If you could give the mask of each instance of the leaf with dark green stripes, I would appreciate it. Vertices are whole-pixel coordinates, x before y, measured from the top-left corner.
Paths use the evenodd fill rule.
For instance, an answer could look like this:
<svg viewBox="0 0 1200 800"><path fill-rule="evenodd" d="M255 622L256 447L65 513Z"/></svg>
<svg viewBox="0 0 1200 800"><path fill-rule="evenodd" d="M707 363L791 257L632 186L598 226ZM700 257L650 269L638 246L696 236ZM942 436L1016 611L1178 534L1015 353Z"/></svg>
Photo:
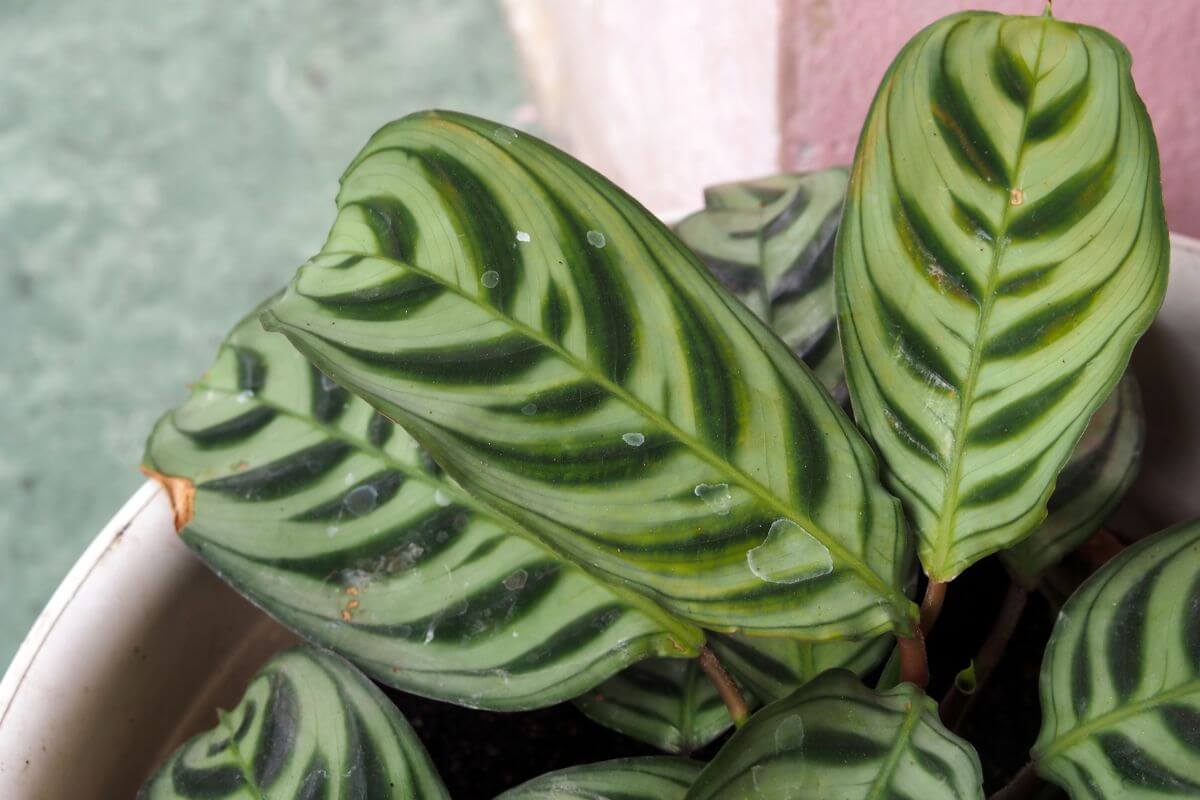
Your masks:
<svg viewBox="0 0 1200 800"><path fill-rule="evenodd" d="M540 776L500 795L496 800L681 800L703 765L680 757L642 757L615 760L568 768Z"/></svg>
<svg viewBox="0 0 1200 800"><path fill-rule="evenodd" d="M846 401L845 376L836 328L836 308L833 291L833 250L849 172L841 167L805 174L786 174L710 187L705 192L705 209L689 216L676 225L676 232L730 292L770 326L804 361L840 404Z"/></svg>
<svg viewBox="0 0 1200 800"><path fill-rule="evenodd" d="M673 753L687 753L710 743L734 724L723 703L695 661L652 659L633 666L577 699L575 704L594 721ZM820 673L832 668L847 668L861 676L877 667L888 650L892 637L885 635L865 640L837 640L817 642L747 636L743 634L710 634L709 644L740 687L749 707L757 707L759 698L767 702L785 697Z"/></svg>
<svg viewBox="0 0 1200 800"><path fill-rule="evenodd" d="M1154 134L1130 75L1130 57L1122 45L1103 31L1053 20L969 12L945 18L920 32L897 57L883 80L863 132L851 177L835 258L840 327L853 406L860 423L884 458L886 482L904 503L918 535L921 560L931 578L949 581L977 559L1019 541L1042 521L1054 482L1093 413L1116 386L1134 344L1154 317L1165 291L1168 247Z"/></svg>
<svg viewBox="0 0 1200 800"><path fill-rule="evenodd" d="M288 650L274 657L254 677L237 706L229 712L218 711L217 725L187 741L159 769L138 794L142 800L295 800L339 797L366 800L418 800L450 798L433 765L409 724L383 693L347 662L327 651L307 647Z"/></svg>
<svg viewBox="0 0 1200 800"><path fill-rule="evenodd" d="M382 128L343 175L336 221L322 252L301 269L287 293L263 315L267 327L285 333L313 363L411 432L462 486L592 573L642 593L681 619L709 628L818 639L911 629L916 609L900 589L911 563L897 503L879 486L874 455L847 418L780 340L723 289L676 237L627 195L580 163L534 138L470 116L438 112L411 116Z"/></svg>
<svg viewBox="0 0 1200 800"><path fill-rule="evenodd" d="M145 464L156 471L195 483L194 519L182 533L185 542L237 589L305 637L343 653L378 680L426 696L492 709L517 709L547 705L574 697L622 668L649 656L687 656L690 633L641 595L608 586L514 529L448 479L406 433L311 367L282 336L263 331L254 314L234 330L186 403L162 417L147 445Z"/></svg>
<svg viewBox="0 0 1200 800"><path fill-rule="evenodd" d="M1041 674L1042 728L1033 752L1040 773L1065 787L1074 798L1103 798L1107 800L1156 800L1200 797L1200 523L1193 522L1166 530L1125 550L1087 580L1062 609L1044 657Z"/></svg>
<svg viewBox="0 0 1200 800"><path fill-rule="evenodd" d="M1007 567L1028 584L1034 582L1040 574L1084 542L1101 527L1120 502L1138 474L1145 432L1145 423L1137 380L1128 371L1115 391L1093 416L1060 476L1048 504L1048 516L1032 534L1000 554Z"/></svg>
<svg viewBox="0 0 1200 800"><path fill-rule="evenodd" d="M628 668L575 700L576 706L593 721L670 753L690 753L713 741L734 724L730 715L712 683L701 670L696 659L650 659ZM757 705L752 697L745 696L749 706Z"/></svg>
<svg viewBox="0 0 1200 800"><path fill-rule="evenodd" d="M887 797L920 798L924 800L966 800L983 797L981 766L971 746L945 729L938 720L936 704L911 684L903 684L885 693L874 693L848 672L837 670L826 672L789 697L766 706L739 729L701 773L686 796L688 800L715 798L837 798L841 800L870 800Z"/></svg>

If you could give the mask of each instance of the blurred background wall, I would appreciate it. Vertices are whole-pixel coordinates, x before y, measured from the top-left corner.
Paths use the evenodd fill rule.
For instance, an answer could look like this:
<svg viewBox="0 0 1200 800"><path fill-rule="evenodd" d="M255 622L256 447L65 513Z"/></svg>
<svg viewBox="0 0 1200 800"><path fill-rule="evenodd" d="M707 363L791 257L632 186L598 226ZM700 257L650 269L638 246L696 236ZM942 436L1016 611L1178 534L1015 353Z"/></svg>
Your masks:
<svg viewBox="0 0 1200 800"><path fill-rule="evenodd" d="M706 184L777 171L848 162L871 96L888 63L906 39L937 16L969 6L1037 14L1042 0L506 0L214 0L202 3L166 3L155 0L0 1L0 486L0 668L75 557L142 479L136 471L144 438L157 415L184 397L186 383L203 372L223 335L242 314L282 284L319 245L331 219L337 176L369 135L384 122L423 107L454 107L542 133L614 178L662 216L673 217L696 208ZM1057 17L1106 26L1127 43L1161 143L1169 218L1174 229L1200 235L1200 230L1200 0L1056 0Z"/></svg>
<svg viewBox="0 0 1200 800"><path fill-rule="evenodd" d="M499 4L480 0L224 0L170 3L159 0L3 0L0 4L0 425L0 671L71 562L142 480L137 470L144 438L157 415L185 397L185 384L204 372L225 332L320 246L331 220L338 175L370 134L384 123L409 111L433 106L463 109L515 124L514 114L525 94Z"/></svg>
<svg viewBox="0 0 1200 800"><path fill-rule="evenodd" d="M506 0L544 123L552 135L644 201L654 212L671 217L693 209L705 184L786 169L811 169L850 161L869 103L891 59L915 32L945 14L972 8L1027 14L1042 14L1046 0L687 0L560 2L556 0ZM1061 19L1104 27L1126 43L1133 57L1135 79L1151 114L1160 144L1168 218L1174 230L1200 236L1200 119L1200 0L1053 0L1054 15Z"/></svg>

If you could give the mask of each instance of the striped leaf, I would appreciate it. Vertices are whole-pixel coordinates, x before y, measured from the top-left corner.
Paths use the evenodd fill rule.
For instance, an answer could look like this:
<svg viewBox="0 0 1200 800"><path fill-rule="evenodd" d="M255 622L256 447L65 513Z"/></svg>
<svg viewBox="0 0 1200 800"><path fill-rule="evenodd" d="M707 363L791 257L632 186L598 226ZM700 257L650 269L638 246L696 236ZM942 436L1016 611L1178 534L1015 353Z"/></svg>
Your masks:
<svg viewBox="0 0 1200 800"><path fill-rule="evenodd" d="M703 765L683 758L661 757L642 757L614 760L569 768L540 776L500 795L496 800L681 800Z"/></svg>
<svg viewBox="0 0 1200 800"><path fill-rule="evenodd" d="M258 672L234 710L218 713L218 725L190 739L166 761L139 793L140 800L287 800L303 798L359 798L363 800L417 800L450 798L419 740L398 710L370 681L337 655L313 648L295 648L277 655Z"/></svg>
<svg viewBox="0 0 1200 800"><path fill-rule="evenodd" d="M688 753L714 740L734 725L717 693L694 661L651 659L633 666L576 700L577 706L594 721L673 753ZM750 708L787 696L827 669L846 668L861 676L877 667L888 650L892 637L885 635L865 640L838 640L819 642L750 637L740 634L711 634L708 641L722 664L737 681Z"/></svg>
<svg viewBox="0 0 1200 800"><path fill-rule="evenodd" d="M699 775L686 797L690 800L710 798L835 798L849 800L901 797L928 800L966 800L983 797L980 761L970 745L947 731L938 720L936 704L909 683L881 694L869 689L850 673L837 670L826 672L789 697L766 706L738 731Z"/></svg>
<svg viewBox="0 0 1200 800"><path fill-rule="evenodd" d="M688 655L687 638L645 597L605 585L526 536L453 484L403 431L311 367L281 335L264 332L254 315L236 327L188 401L160 419L148 443L144 463L156 471L195 483L194 518L182 534L185 542L237 589L305 637L342 653L378 680L417 693L467 705L505 710L549 705L578 695L627 665L649 656Z"/></svg>
<svg viewBox="0 0 1200 800"><path fill-rule="evenodd" d="M732 719L711 681L706 677L695 659L651 659L630 667L574 701L577 707L595 722L671 753L689 753L706 745L717 738L733 725ZM746 697L751 708L756 704L751 697Z"/></svg>
<svg viewBox="0 0 1200 800"><path fill-rule="evenodd" d="M1027 584L1034 582L1041 572L1057 563L1096 532L1118 505L1138 474L1145 432L1145 423L1138 384L1132 373L1128 371L1116 390L1094 415L1060 476L1048 504L1048 516L1032 534L1000 554L1006 566Z"/></svg>
<svg viewBox="0 0 1200 800"><path fill-rule="evenodd" d="M840 404L847 398L842 358L837 336L833 278L833 249L848 177L847 169L838 167L808 174L781 174L765 178L710 187L705 193L705 209L689 216L676 225L676 232L729 291L772 327L784 342L804 361Z"/></svg>
<svg viewBox="0 0 1200 800"><path fill-rule="evenodd" d="M910 562L897 506L877 482L875 458L848 419L771 331L726 293L674 236L624 193L568 156L527 135L461 114L424 113L390 124L374 136L343 177L336 222L322 252L300 271L287 293L264 314L265 325L286 334L315 365L407 428L466 489L538 535L546 545L606 579L641 592L681 619L716 629L817 639L911 629L916 609L899 588Z"/></svg>
<svg viewBox="0 0 1200 800"><path fill-rule="evenodd" d="M1073 797L1132 800L1199 797L1200 793L1200 523L1194 522L1166 530L1127 549L1092 576L1064 606L1047 647L1041 671L1042 728L1033 752L1040 774L1064 786Z"/></svg>
<svg viewBox="0 0 1200 800"><path fill-rule="evenodd" d="M1103 31L1053 20L969 12L945 18L920 32L893 62L874 101L853 167L835 261L840 326L853 405L861 425L883 455L887 483L904 502L918 535L921 560L931 578L947 581L978 559L1017 541L1041 523L1055 479L1088 421L1119 380L1134 343L1151 321L1164 295L1168 254L1155 141L1149 120L1133 85L1125 47Z"/></svg>

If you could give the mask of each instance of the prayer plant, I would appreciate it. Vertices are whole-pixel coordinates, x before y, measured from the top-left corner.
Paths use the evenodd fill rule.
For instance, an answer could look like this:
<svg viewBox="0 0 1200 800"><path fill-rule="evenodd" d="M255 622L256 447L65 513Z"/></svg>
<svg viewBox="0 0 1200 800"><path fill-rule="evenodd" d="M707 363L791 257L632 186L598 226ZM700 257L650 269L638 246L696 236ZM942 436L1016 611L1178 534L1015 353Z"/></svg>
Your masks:
<svg viewBox="0 0 1200 800"><path fill-rule="evenodd" d="M1077 798L1160 798L1200 796L1200 523L1176 526L1101 560L1124 546L1102 527L1136 475L1145 425L1129 354L1162 302L1169 258L1155 141L1122 45L1105 32L1052 19L968 12L937 21L909 42L883 77L851 168L720 185L673 232L601 175L530 135L463 114L428 111L380 129L344 172L327 242L284 289L239 322L186 402L161 418L148 442L144 468L170 489L184 541L231 585L312 644L271 660L217 727L189 742L146 783L145 798L441 798L448 794L413 730L374 683L472 708L517 712L572 701L591 719L674 754L579 765L507 790L503 798L983 798L984 773L975 748L957 733L996 667L1030 597L1062 604L1041 667L1042 727L1028 764L996 796L1033 797L1049 779ZM1012 575L993 630L939 704L926 695L934 625L955 577L994 553ZM706 764L682 757L738 727ZM1091 576L1060 566L1082 545Z"/></svg>

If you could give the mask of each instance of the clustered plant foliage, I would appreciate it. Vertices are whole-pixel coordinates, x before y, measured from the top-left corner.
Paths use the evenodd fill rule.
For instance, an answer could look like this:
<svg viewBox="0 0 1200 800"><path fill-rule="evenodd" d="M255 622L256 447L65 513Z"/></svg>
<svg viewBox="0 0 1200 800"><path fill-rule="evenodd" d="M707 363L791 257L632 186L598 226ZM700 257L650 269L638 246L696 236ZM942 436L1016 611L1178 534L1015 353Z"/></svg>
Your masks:
<svg viewBox="0 0 1200 800"><path fill-rule="evenodd" d="M1056 566L1075 548L1122 547L1102 526L1136 475L1143 427L1137 383L1125 366L1165 294L1168 246L1152 127L1132 84L1127 51L1105 32L1052 19L965 12L930 25L902 50L884 78L863 131L853 167L712 187L704 209L668 230L621 190L577 161L527 134L462 114L430 111L382 128L345 171L328 240L288 286L239 323L186 403L161 418L148 443L144 465L173 491L187 544L229 583L314 645L277 655L214 729L187 743L145 786L143 797L444 797L447 792L411 728L370 680L471 708L521 711L571 700L594 721L683 755L738 727L707 765L677 755L580 765L510 790L504 798L983 798L977 752L955 733L997 663L1033 589L1062 604L1041 669L1042 727L1029 764L996 797L1032 797L1045 778L1079 798L1200 797L1200 524L1183 524L1131 545L1078 584ZM949 580L996 553L1013 581L985 646L939 704L927 696L927 649Z"/></svg>

